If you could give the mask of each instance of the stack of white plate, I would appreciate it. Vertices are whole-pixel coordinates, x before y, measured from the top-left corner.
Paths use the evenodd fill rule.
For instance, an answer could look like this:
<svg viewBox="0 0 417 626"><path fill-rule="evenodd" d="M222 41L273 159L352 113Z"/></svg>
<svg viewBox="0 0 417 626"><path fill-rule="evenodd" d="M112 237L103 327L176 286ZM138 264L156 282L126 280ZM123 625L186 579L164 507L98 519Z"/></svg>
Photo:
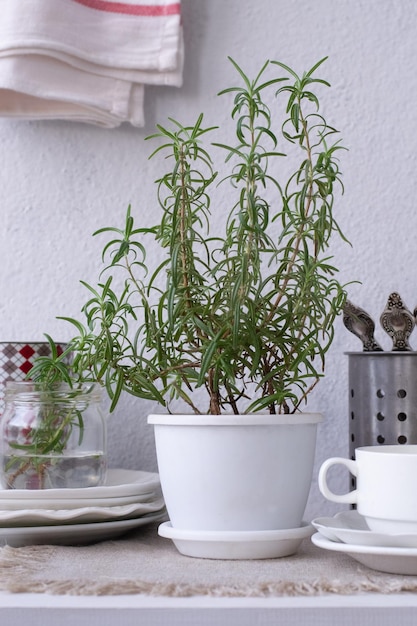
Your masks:
<svg viewBox="0 0 417 626"><path fill-rule="evenodd" d="M106 484L98 487L35 490L16 490L0 489L0 545L19 546L33 544L45 544L82 545L116 537L139 526L167 519L164 501L161 494L159 476L155 473L122 469L108 469Z"/></svg>
<svg viewBox="0 0 417 626"><path fill-rule="evenodd" d="M397 534L386 534L370 530L364 518L355 510L341 512L332 517L324 517L313 519L312 524L318 532L312 536L312 542L321 548L332 551L345 553L361 563L373 569L389 573L407 575L417 575L417 533Z"/></svg>

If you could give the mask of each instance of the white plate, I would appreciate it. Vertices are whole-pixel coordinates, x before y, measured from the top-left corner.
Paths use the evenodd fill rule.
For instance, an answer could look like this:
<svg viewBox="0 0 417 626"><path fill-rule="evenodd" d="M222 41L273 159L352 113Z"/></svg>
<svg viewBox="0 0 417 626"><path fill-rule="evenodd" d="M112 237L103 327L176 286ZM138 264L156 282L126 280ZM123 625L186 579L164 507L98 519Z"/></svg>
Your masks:
<svg viewBox="0 0 417 626"><path fill-rule="evenodd" d="M0 545L9 545L13 547L19 547L27 545L47 544L52 545L85 545L117 537L135 528L166 518L165 512L159 512L157 513L133 519L93 523L50 526L23 527L13 528L0 528Z"/></svg>
<svg viewBox="0 0 417 626"><path fill-rule="evenodd" d="M275 558L294 554L304 538L311 536L313 529L311 525L303 523L303 527L292 529L260 531L190 531L173 528L169 521L159 525L158 532L160 536L172 539L179 552L187 556L202 558L223 559L258 559Z"/></svg>
<svg viewBox="0 0 417 626"><path fill-rule="evenodd" d="M57 523L68 524L107 521L122 519L135 518L162 510L164 506L164 499L159 498L149 503L136 503L124 506L98 507L94 506L75 509L64 510L42 509L24 509L13 511L0 511L0 527L35 526L56 525Z"/></svg>
<svg viewBox="0 0 417 626"><path fill-rule="evenodd" d="M109 469L107 473L106 484L101 486L81 488L47 489L32 490L24 489L0 489L0 508L4 508L2 503L13 501L40 501L44 502L48 500L54 501L59 500L86 500L91 501L97 498L103 499L148 495L160 486L159 475L155 473L140 471L121 469Z"/></svg>
<svg viewBox="0 0 417 626"><path fill-rule="evenodd" d="M161 495L159 491L157 495L155 491L148 494L131 496L108 498L93 498L89 499L83 498L57 499L53 500L49 499L37 499L33 500L25 499L20 500L16 499L12 500L0 500L0 512L11 511L16 511L33 509L37 510L42 509L53 510L70 509L76 509L83 508L91 504L92 506L97 507L128 506L126 505L151 502Z"/></svg>
<svg viewBox="0 0 417 626"><path fill-rule="evenodd" d="M312 542L317 546L327 550L345 553L364 565L372 569L387 573L405 575L417 575L417 548L367 546L341 543L335 542L323 536L319 533L315 533L311 538Z"/></svg>
<svg viewBox="0 0 417 626"><path fill-rule="evenodd" d="M340 512L330 519L329 517L317 518L312 521L312 525L325 537L335 542L342 542L350 544L383 547L402 547L417 548L417 533L397 534L389 534L381 533L370 530L364 518L356 510Z"/></svg>

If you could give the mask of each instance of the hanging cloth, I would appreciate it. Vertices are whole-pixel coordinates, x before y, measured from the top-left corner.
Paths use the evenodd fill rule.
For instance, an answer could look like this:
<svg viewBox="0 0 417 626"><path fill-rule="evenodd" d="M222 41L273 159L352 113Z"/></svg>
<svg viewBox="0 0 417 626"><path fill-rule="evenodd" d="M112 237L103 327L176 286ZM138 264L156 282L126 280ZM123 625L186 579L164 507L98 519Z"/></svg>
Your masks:
<svg viewBox="0 0 417 626"><path fill-rule="evenodd" d="M133 0L118 2L105 0L0 0L2 15L0 22L0 116L28 119L62 119L88 122L110 128L127 121L136 126L144 126L143 106L145 84L181 87L183 63L183 42L180 15L180 3L167 0L149 0L146 4Z"/></svg>

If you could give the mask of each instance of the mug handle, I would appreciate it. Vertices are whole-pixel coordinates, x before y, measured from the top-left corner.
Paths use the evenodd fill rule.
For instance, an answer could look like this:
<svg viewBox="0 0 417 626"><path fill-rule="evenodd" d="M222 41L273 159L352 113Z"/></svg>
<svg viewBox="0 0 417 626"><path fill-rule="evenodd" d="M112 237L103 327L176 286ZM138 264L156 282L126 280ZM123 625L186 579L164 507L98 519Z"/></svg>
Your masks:
<svg viewBox="0 0 417 626"><path fill-rule="evenodd" d="M357 474L357 468L356 461L337 457L326 459L326 461L321 465L319 472L318 481L319 489L324 497L331 501L339 503L348 503L352 504L357 502L357 490L354 490L345 494L334 494L329 488L327 484L327 473L331 466L338 464L345 465L356 478Z"/></svg>

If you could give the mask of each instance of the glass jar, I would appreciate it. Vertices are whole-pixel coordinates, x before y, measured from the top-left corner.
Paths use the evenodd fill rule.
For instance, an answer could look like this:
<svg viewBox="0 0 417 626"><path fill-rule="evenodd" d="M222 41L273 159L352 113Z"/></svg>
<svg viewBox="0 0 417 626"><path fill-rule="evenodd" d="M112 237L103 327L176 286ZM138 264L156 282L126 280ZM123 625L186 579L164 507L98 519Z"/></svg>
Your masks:
<svg viewBox="0 0 417 626"><path fill-rule="evenodd" d="M100 408L101 390L96 384L79 388L72 388L67 385L60 385L51 389L42 389L40 385L32 382L8 382L5 388L5 409L0 421L0 480L4 488L24 489L76 488L98 486L105 482L107 464L106 420Z"/></svg>

